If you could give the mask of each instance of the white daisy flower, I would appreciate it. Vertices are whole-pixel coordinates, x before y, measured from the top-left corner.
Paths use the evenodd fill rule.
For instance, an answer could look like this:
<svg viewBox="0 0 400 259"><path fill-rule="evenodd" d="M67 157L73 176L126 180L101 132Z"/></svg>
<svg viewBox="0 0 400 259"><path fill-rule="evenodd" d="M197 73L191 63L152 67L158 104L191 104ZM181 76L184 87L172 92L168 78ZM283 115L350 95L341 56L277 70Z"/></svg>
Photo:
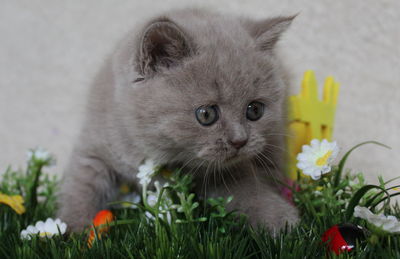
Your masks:
<svg viewBox="0 0 400 259"><path fill-rule="evenodd" d="M390 215L386 217L383 213L379 214L375 214L371 212L368 208L359 206L356 206L354 210L354 216L360 218L367 220L369 223L384 231L385 232L391 233L400 234L400 221L395 217Z"/></svg>
<svg viewBox="0 0 400 259"><path fill-rule="evenodd" d="M329 142L325 139L321 141L314 139L311 141L311 145L303 145L302 152L297 155L297 161L298 159L297 167L303 171L303 173L312 177L312 179L316 180L320 179L321 175L331 172L331 164L337 156L339 152L339 149L336 142Z"/></svg>
<svg viewBox="0 0 400 259"><path fill-rule="evenodd" d="M24 230L22 230L20 235L22 239L26 239L30 240L32 236L37 235L40 237L46 237L50 238L54 236L55 235L59 235L59 234L63 235L66 231L67 227L66 223L63 222L59 219L53 220L52 218L48 218L45 222L42 221L38 221L35 225L36 226L30 225Z"/></svg>
<svg viewBox="0 0 400 259"><path fill-rule="evenodd" d="M148 185L151 181L151 179L155 172L155 169L156 165L155 165L153 160L146 160L145 163L139 166L138 171L139 171L136 176L139 178L139 182L142 186L143 187L147 187Z"/></svg>

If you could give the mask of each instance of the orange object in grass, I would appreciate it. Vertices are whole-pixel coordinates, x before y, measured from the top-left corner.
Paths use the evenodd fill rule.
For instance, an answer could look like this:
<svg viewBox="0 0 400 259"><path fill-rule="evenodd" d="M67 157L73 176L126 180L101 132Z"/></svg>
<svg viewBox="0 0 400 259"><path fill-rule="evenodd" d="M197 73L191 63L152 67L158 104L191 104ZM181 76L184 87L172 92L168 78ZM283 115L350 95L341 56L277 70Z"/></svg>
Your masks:
<svg viewBox="0 0 400 259"><path fill-rule="evenodd" d="M108 210L100 210L96 215L92 222L93 225L96 229L97 234L97 238L100 239L103 233L108 231L109 227L106 225L111 222L114 221L114 216L112 212ZM88 242L88 246L91 247L95 239L95 232L93 228L92 228L89 235Z"/></svg>

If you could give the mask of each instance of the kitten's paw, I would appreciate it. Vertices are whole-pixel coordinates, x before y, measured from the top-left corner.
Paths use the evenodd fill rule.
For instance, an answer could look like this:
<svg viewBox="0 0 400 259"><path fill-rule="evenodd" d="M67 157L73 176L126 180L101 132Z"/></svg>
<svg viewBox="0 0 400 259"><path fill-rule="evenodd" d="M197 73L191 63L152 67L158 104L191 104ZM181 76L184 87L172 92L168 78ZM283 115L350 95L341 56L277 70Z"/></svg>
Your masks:
<svg viewBox="0 0 400 259"><path fill-rule="evenodd" d="M266 207L262 208L258 207L248 213L249 219L250 224L254 227L264 226L268 228L274 235L285 228L286 226L290 229L294 228L298 224L300 220L299 213L296 207L292 205L282 201L283 203L277 204L273 207Z"/></svg>
<svg viewBox="0 0 400 259"><path fill-rule="evenodd" d="M90 226L93 218L97 212L96 207L92 206L92 204L83 199L79 200L75 198L68 195L59 197L59 208L57 212L57 217L67 224L67 232L79 232L83 231L86 227Z"/></svg>
<svg viewBox="0 0 400 259"><path fill-rule="evenodd" d="M71 211L69 212L65 210L61 209L60 209L57 215L57 217L67 224L67 231L69 232L73 232L77 233L78 232L82 232L86 227L90 226L92 218L87 213L75 211Z"/></svg>

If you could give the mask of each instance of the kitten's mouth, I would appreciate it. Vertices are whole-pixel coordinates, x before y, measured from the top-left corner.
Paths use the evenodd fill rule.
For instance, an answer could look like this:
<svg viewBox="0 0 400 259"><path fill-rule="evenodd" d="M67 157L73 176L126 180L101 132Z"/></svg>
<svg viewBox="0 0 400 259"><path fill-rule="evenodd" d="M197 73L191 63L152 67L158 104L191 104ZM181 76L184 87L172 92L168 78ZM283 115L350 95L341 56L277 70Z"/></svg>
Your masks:
<svg viewBox="0 0 400 259"><path fill-rule="evenodd" d="M237 153L234 154L229 156L224 159L223 161L225 165L230 165L235 164L243 160L244 157L240 155Z"/></svg>
<svg viewBox="0 0 400 259"><path fill-rule="evenodd" d="M204 164L213 163L217 163L224 167L229 167L250 158L249 157L247 153L248 152L240 152L237 150L234 151L221 153L216 155L215 154L212 156L200 157L200 161L204 161L202 163L207 162Z"/></svg>

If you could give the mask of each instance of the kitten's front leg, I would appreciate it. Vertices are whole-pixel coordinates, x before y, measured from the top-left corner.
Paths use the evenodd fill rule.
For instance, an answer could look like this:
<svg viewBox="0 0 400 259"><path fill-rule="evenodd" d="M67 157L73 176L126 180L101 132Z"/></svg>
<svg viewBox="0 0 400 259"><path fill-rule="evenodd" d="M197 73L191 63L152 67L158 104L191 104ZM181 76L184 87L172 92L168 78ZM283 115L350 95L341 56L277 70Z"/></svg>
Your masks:
<svg viewBox="0 0 400 259"><path fill-rule="evenodd" d="M299 220L299 214L297 209L291 204L280 194L279 189L267 183L263 182L261 176L250 175L237 180L226 187L225 196L231 195L234 197L228 208L237 210L247 215L252 226L264 225L274 232L284 228L286 224L293 227Z"/></svg>
<svg viewBox="0 0 400 259"><path fill-rule="evenodd" d="M69 166L65 172L64 178L62 183L58 201L59 205L58 216L67 223L69 230L74 232L81 231L87 226L90 226L92 219L98 211L105 208L107 200L108 202L115 191L116 182L115 184L116 177L105 165L101 160L75 155L71 160Z"/></svg>

